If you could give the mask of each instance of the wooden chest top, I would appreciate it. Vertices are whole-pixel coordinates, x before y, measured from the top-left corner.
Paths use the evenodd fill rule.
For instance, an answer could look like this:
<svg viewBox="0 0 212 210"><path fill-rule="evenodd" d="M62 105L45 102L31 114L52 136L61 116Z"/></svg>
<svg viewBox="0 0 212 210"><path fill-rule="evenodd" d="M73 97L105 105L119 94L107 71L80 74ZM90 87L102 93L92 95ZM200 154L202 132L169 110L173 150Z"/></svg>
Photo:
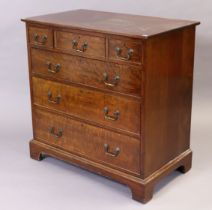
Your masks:
<svg viewBox="0 0 212 210"><path fill-rule="evenodd" d="M88 10L75 10L71 11L63 12L53 14L45 15L23 19L26 21L45 24L55 26L71 27L73 29L84 29L97 32L121 35L138 38L146 38L166 32L193 25L197 25L200 23L196 21L179 20L163 18L142 16L138 15L123 14L107 12L96 11Z"/></svg>

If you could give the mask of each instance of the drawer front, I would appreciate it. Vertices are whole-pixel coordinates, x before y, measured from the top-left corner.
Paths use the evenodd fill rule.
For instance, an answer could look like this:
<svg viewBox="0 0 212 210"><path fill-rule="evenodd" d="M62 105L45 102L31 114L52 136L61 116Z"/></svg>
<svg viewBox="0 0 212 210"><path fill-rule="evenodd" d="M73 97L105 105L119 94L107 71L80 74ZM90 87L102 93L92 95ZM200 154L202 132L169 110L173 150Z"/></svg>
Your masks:
<svg viewBox="0 0 212 210"><path fill-rule="evenodd" d="M59 31L55 31L55 48L61 50L72 53L72 54L86 56L96 58L100 58L105 59L105 38L79 34L68 32Z"/></svg>
<svg viewBox="0 0 212 210"><path fill-rule="evenodd" d="M140 172L139 160L140 154L140 144L139 140L119 134L112 132L83 123L58 115L42 111L37 109L38 110L34 110L34 126L35 138L42 141L57 147L76 154L87 157L89 159L119 168L139 174Z"/></svg>
<svg viewBox="0 0 212 210"><path fill-rule="evenodd" d="M140 134L140 102L136 100L132 100L122 97L120 97L86 89L67 85L42 79L33 77L33 100L34 104L44 106L56 110L90 121L114 128L115 128L138 134Z"/></svg>
<svg viewBox="0 0 212 210"><path fill-rule="evenodd" d="M141 96L141 70L133 66L120 65L112 63L107 63L79 57L70 55L48 52L44 50L35 49L31 48L32 66L32 72L41 74L46 75L53 78L60 79L72 82L90 86L107 90L115 91L131 95Z"/></svg>
<svg viewBox="0 0 212 210"><path fill-rule="evenodd" d="M33 45L42 47L51 48L53 47L53 34L51 29L43 28L33 27L29 27L29 40L30 44L34 44Z"/></svg>
<svg viewBox="0 0 212 210"><path fill-rule="evenodd" d="M123 61L125 62L141 64L142 62L142 45L140 41L138 40L123 40L109 38L109 60Z"/></svg>

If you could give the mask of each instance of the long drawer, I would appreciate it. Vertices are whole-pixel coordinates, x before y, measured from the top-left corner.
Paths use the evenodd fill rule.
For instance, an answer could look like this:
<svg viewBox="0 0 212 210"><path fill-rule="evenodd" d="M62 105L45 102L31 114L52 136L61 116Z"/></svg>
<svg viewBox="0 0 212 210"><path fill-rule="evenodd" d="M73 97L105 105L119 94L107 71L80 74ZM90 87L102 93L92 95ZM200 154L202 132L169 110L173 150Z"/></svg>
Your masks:
<svg viewBox="0 0 212 210"><path fill-rule="evenodd" d="M100 162L118 168L132 172L138 174L140 173L140 164L139 160L140 152L140 141L131 137L112 132L83 123L55 114L36 109L34 111L34 128L35 138L43 142L65 150L69 152L83 156L95 161Z"/></svg>
<svg viewBox="0 0 212 210"><path fill-rule="evenodd" d="M112 63L108 63L75 56L58 53L55 53L43 50L33 48L31 49L32 65L32 72L40 74L46 75L53 78L60 79L72 82L102 89L106 90L110 90L123 93L130 95L141 96L141 71L138 67L129 65L120 65Z"/></svg>
<svg viewBox="0 0 212 210"><path fill-rule="evenodd" d="M95 122L106 126L113 127L133 133L140 134L140 101L128 99L128 98L107 94L100 92L63 84L56 82L35 77L32 78L33 86L33 103L39 105L47 107L56 110L87 120Z"/></svg>

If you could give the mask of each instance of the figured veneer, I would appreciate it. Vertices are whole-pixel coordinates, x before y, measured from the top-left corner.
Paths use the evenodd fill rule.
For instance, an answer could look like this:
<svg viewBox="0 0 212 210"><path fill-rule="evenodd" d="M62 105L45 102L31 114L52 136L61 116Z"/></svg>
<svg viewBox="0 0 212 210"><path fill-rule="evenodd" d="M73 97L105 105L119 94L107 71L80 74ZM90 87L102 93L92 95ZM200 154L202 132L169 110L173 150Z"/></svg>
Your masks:
<svg viewBox="0 0 212 210"><path fill-rule="evenodd" d="M95 88L100 89L107 91L113 91L122 93L128 95L132 96L141 97L141 81L142 73L141 69L136 66L129 66L112 63L109 63L90 59L64 54L58 53L32 48L31 51L32 62L31 67L33 73L46 77L47 76L51 78L63 81L67 81L76 84L80 84ZM61 66L57 69L56 69L58 65Z"/></svg>
<svg viewBox="0 0 212 210"><path fill-rule="evenodd" d="M111 127L115 127L118 129L120 129L140 135L140 102L136 100L132 100L127 98L115 96L95 91L59 83L45 80L37 77L32 77L33 85L33 98L34 104L57 110L80 118L92 121ZM120 112L116 119L113 119L116 111ZM108 113L105 112L106 107L108 109ZM109 115L112 118L108 118Z"/></svg>
<svg viewBox="0 0 212 210"><path fill-rule="evenodd" d="M195 27L200 23L195 21L177 20L85 10L76 10L25 19L27 31L28 51L33 130L33 139L30 143L30 156L36 160L41 160L49 155L128 185L131 189L133 199L145 203L152 198L155 184L174 170L186 173L191 168L192 160L192 152L190 148L190 133L191 117L193 72L195 41Z"/></svg>
<svg viewBox="0 0 212 210"><path fill-rule="evenodd" d="M86 35L71 33L72 32L55 31L55 48L61 50L63 50L69 52L73 54L79 55L83 54L94 58L105 58L105 38Z"/></svg>
<svg viewBox="0 0 212 210"><path fill-rule="evenodd" d="M140 40L136 40L130 39L132 40L118 39L110 38L109 41L109 52L108 50L109 56L109 60L114 61L112 60L116 60L123 61L129 63L136 63L141 64L143 60L142 47L142 43Z"/></svg>
<svg viewBox="0 0 212 210"><path fill-rule="evenodd" d="M53 46L53 34L51 29L44 28L40 27L30 27L29 30L29 40L30 44L37 46L39 46L45 48L52 48Z"/></svg>
<svg viewBox="0 0 212 210"><path fill-rule="evenodd" d="M129 171L135 174L140 174L140 164L139 160L140 148L140 141L131 137L108 131L104 129L98 129L94 126L74 120L62 116L36 109L34 114L35 118L35 122L34 126L35 132L35 138L43 142L59 148L66 151L85 157L94 161L102 163L117 168L121 170ZM117 148L119 151L116 155L116 150Z"/></svg>

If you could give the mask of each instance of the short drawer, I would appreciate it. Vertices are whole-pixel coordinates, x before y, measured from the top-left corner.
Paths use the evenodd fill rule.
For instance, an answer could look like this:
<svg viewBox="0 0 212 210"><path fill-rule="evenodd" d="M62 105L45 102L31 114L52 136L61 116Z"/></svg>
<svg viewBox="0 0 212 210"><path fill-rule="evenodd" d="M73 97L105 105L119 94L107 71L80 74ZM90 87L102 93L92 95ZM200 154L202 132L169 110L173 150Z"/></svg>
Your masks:
<svg viewBox="0 0 212 210"><path fill-rule="evenodd" d="M33 100L34 104L40 105L52 109L69 114L73 116L106 126L138 134L140 134L140 101L128 99L128 98L108 94L97 91L90 90L70 85L68 85L39 78L33 77L32 81L33 83Z"/></svg>
<svg viewBox="0 0 212 210"><path fill-rule="evenodd" d="M36 46L39 46L48 48L52 48L53 46L53 34L51 29L35 27L29 27L29 32L28 30L29 36L29 40L30 44L32 44Z"/></svg>
<svg viewBox="0 0 212 210"><path fill-rule="evenodd" d="M123 61L124 62L140 64L142 63L142 45L141 41L132 39L117 39L109 38L109 60Z"/></svg>
<svg viewBox="0 0 212 210"><path fill-rule="evenodd" d="M34 128L35 138L46 143L78 155L83 156L91 160L105 164L117 168L132 172L138 174L140 173L140 165L139 161L140 153L140 144L139 140L123 135L112 132L74 120L55 114L54 114L36 109L34 111Z"/></svg>
<svg viewBox="0 0 212 210"><path fill-rule="evenodd" d="M102 61L93 60L76 56L69 55L58 53L49 52L44 50L36 49L32 48L31 53L32 63L31 61L32 72L48 76L53 78L60 79L72 82L106 90L110 90L123 93L130 95L141 96L141 70L135 66L119 65L120 64L102 62Z"/></svg>
<svg viewBox="0 0 212 210"><path fill-rule="evenodd" d="M75 33L59 31L55 31L55 48L61 50L77 55L88 56L88 57L105 59L105 38L101 37L92 36L79 34Z"/></svg>

